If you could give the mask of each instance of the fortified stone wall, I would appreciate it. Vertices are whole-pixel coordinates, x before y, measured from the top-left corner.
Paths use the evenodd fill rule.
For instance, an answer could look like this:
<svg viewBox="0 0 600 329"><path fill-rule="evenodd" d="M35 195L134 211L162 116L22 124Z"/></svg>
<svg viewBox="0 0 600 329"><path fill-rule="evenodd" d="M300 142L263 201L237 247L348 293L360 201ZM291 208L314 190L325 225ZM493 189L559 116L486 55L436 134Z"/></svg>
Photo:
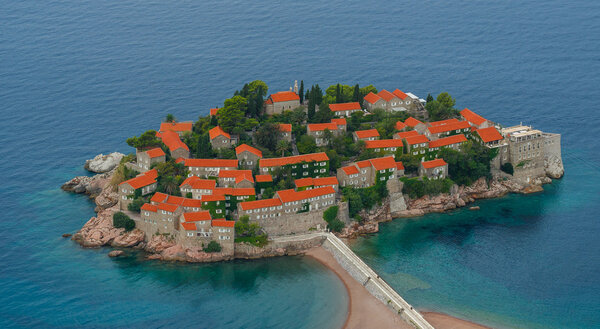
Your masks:
<svg viewBox="0 0 600 329"><path fill-rule="evenodd" d="M257 222L269 236L273 237L276 236L305 233L310 232L309 230L323 230L327 227L327 223L323 220L323 212L330 207L322 209L303 213L284 215L277 217L262 218L256 220L252 219L251 222ZM338 218L347 225L349 225L350 221L348 210L348 206L346 202L341 202L337 204L339 207Z"/></svg>
<svg viewBox="0 0 600 329"><path fill-rule="evenodd" d="M276 241L278 240L270 241L268 242L270 243L262 248L245 243L235 243L235 258L252 259L258 258L300 254L311 248L320 246L327 237L320 235L318 236L311 236L304 239Z"/></svg>

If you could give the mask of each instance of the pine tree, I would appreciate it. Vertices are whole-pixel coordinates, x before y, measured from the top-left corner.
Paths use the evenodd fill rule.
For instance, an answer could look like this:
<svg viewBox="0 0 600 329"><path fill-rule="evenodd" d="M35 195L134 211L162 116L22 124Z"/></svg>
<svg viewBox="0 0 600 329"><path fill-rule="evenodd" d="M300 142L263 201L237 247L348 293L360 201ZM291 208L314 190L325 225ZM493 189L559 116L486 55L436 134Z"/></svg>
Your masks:
<svg viewBox="0 0 600 329"><path fill-rule="evenodd" d="M360 91L359 84L356 84L354 87L354 89L352 101L355 102L360 102Z"/></svg>
<svg viewBox="0 0 600 329"><path fill-rule="evenodd" d="M304 102L304 84L302 79L301 82L299 90L300 103L303 104Z"/></svg>
<svg viewBox="0 0 600 329"><path fill-rule="evenodd" d="M429 93L426 99L426 102L429 103L429 102L434 100L433 96L430 94Z"/></svg>

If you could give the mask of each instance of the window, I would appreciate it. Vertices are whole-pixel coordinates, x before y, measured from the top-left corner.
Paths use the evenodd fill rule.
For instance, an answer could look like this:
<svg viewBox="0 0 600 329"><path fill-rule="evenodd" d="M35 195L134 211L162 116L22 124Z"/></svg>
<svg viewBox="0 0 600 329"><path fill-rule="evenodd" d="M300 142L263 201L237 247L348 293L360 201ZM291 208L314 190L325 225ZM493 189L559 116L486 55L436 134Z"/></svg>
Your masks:
<svg viewBox="0 0 600 329"><path fill-rule="evenodd" d="M304 168L308 168L308 164L305 164L301 167Z"/></svg>
<svg viewBox="0 0 600 329"><path fill-rule="evenodd" d="M221 212L222 214L222 210L220 209L216 209L216 211L215 212L220 214Z"/></svg>

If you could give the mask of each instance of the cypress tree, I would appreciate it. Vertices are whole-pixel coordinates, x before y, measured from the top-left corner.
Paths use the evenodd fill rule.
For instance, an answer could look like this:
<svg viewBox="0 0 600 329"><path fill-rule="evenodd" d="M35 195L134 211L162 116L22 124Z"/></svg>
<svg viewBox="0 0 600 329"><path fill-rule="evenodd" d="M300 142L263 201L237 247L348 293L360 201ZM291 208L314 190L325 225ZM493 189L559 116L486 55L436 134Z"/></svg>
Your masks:
<svg viewBox="0 0 600 329"><path fill-rule="evenodd" d="M352 101L356 102L360 102L360 91L359 84L356 84L354 87L353 96Z"/></svg>
<svg viewBox="0 0 600 329"><path fill-rule="evenodd" d="M433 96L430 94L429 93L426 99L426 102L429 103L429 102L434 100Z"/></svg>
<svg viewBox="0 0 600 329"><path fill-rule="evenodd" d="M304 102L304 84L302 79L301 82L299 90L300 103L303 104Z"/></svg>
<svg viewBox="0 0 600 329"><path fill-rule="evenodd" d="M341 103L342 102L341 97L340 91L340 87L339 82L336 86L336 98L335 102L337 103Z"/></svg>

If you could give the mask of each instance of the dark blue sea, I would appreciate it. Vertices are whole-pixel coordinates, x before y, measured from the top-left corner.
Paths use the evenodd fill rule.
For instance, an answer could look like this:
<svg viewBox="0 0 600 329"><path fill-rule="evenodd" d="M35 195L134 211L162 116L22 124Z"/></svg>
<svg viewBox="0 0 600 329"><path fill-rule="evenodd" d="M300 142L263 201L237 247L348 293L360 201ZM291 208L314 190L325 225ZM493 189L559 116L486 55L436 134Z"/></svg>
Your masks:
<svg viewBox="0 0 600 329"><path fill-rule="evenodd" d="M168 112L183 120L195 120L253 79L265 80L271 91L287 90L297 78L308 84L373 84L380 89L400 89L423 97L445 91L455 96L459 108L467 107L494 121L509 125L523 122L545 131L562 133L566 177L545 187L544 193L526 196L514 195L478 203L480 212L463 210L382 224L380 233L358 240L351 247L418 308L444 312L500 328L600 328L600 76L600 1L336 1L68 1L0 1L0 205L0 327L66 327L339 328L347 313L347 296L339 279L314 260L296 257L205 265L189 265L142 261L136 253L119 260L107 258L108 249L86 250L60 235L80 228L93 214L93 205L86 197L63 193L58 187L73 176L85 174L83 162L101 152L132 152L123 140L148 129L155 129Z"/></svg>

